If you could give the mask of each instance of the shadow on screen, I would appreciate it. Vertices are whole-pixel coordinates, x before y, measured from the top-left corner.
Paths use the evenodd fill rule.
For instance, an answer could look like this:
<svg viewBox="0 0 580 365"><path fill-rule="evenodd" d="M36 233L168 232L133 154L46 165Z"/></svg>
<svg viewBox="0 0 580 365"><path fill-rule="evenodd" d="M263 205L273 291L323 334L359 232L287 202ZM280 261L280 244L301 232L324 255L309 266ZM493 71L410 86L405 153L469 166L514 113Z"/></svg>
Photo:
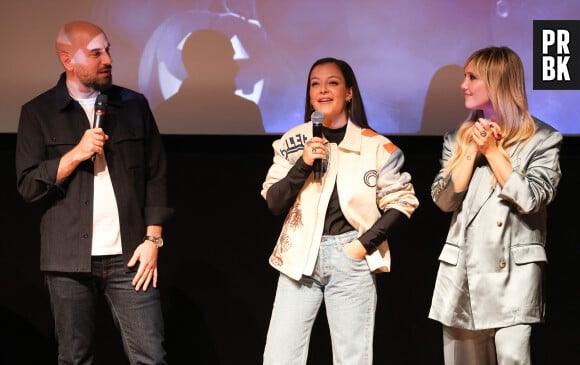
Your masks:
<svg viewBox="0 0 580 365"><path fill-rule="evenodd" d="M213 134L264 134L264 129L260 110L257 104L236 94L236 85L235 78L239 71L239 66L234 59L234 50L228 37L223 33L208 29L194 31L185 41L182 52L182 60L188 75L175 94L159 105L154 111L157 122L161 131L170 130L176 133Z"/></svg>
<svg viewBox="0 0 580 365"><path fill-rule="evenodd" d="M458 65L447 65L438 69L433 76L429 85L423 111L420 133L422 134L441 135L457 127L467 118L469 111L465 108L463 95L460 86L462 82L464 72L462 67Z"/></svg>

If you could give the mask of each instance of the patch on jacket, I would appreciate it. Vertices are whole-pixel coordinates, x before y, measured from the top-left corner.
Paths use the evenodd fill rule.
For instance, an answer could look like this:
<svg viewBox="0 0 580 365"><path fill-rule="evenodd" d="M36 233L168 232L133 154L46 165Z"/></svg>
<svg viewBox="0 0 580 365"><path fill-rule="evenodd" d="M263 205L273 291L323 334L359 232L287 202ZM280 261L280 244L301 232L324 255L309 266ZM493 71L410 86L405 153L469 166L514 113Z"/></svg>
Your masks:
<svg viewBox="0 0 580 365"><path fill-rule="evenodd" d="M398 148L397 146L390 142L385 144L384 143L383 147L385 150L391 154L395 152Z"/></svg>
<svg viewBox="0 0 580 365"><path fill-rule="evenodd" d="M368 137L373 137L379 135L375 131L369 128L364 128L362 131L362 135Z"/></svg>
<svg viewBox="0 0 580 365"><path fill-rule="evenodd" d="M283 148L280 148L279 153L287 159L290 154L303 150L305 144L308 138L306 135L302 134L295 134L297 135L286 138L283 142Z"/></svg>
<svg viewBox="0 0 580 365"><path fill-rule="evenodd" d="M364 182L367 186L372 187L376 187L377 178L378 174L376 170L368 170L364 175Z"/></svg>

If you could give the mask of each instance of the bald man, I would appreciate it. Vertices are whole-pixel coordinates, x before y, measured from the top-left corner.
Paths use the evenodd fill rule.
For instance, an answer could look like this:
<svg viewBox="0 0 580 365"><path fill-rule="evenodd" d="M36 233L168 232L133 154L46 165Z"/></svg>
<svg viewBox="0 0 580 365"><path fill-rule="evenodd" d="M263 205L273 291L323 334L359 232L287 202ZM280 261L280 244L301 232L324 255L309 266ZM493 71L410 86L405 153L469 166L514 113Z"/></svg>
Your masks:
<svg viewBox="0 0 580 365"><path fill-rule="evenodd" d="M60 364L92 364L96 323L96 310L99 296L105 297L121 335L126 355L131 364L165 364L163 320L157 283L158 277L157 265L158 251L163 244L162 227L172 214L166 199L166 160L161 138L147 100L143 95L113 84L110 44L102 29L88 22L75 21L66 24L59 30L56 39L56 52L64 70L55 86L23 105L17 135L16 158L17 188L24 200L39 206L42 211L40 230L41 236L40 268L44 273L52 305ZM107 103L99 108L101 125L94 127L96 99L105 94Z"/></svg>

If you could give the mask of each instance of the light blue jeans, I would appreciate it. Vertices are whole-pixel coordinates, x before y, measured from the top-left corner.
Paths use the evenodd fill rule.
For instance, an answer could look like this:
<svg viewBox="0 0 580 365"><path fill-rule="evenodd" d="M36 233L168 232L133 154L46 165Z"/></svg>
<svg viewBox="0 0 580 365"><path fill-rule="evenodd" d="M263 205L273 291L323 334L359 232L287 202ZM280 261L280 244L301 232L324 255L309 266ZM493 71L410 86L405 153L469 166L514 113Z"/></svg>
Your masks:
<svg viewBox="0 0 580 365"><path fill-rule="evenodd" d="M332 344L334 365L371 365L373 358L373 339L375 315L377 300L375 277L370 271L365 259L357 260L351 258L344 253L343 246L356 239L358 232L354 231L337 236L323 236L316 264L311 278L303 276L300 281L295 281L280 273L264 354L264 364L275 365L306 364L311 332L315 320L322 301L325 303Z"/></svg>

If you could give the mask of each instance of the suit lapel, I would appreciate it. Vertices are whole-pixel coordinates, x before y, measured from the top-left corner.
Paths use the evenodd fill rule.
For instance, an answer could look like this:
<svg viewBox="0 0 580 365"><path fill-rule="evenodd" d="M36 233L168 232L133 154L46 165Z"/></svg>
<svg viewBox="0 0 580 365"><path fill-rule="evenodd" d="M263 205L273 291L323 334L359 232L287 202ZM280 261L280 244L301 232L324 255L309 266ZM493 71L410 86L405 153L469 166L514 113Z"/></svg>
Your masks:
<svg viewBox="0 0 580 365"><path fill-rule="evenodd" d="M469 209L467 216L467 224L469 225L474 218L479 212L484 204L490 197L495 189L491 184L493 175L491 170L483 157L480 157L480 161L473 174L466 203L464 206L465 209Z"/></svg>

